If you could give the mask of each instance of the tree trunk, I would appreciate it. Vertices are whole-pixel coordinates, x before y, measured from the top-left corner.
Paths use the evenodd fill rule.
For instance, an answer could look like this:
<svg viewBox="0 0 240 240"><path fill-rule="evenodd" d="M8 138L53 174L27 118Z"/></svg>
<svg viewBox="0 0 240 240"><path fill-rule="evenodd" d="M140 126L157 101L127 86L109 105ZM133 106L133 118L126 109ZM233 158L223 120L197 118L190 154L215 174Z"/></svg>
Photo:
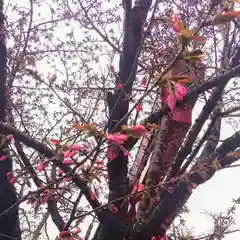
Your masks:
<svg viewBox="0 0 240 240"><path fill-rule="evenodd" d="M1 188L0 195L0 239L3 240L16 239L21 240L21 234L19 222L18 207L13 207L17 202L17 198L15 189L13 184L10 184L6 176L7 173L13 171L12 164L12 158L8 156L5 160L0 162L0 190ZM4 22L3 6L4 4L2 0L0 2L0 122L6 122L6 96L7 98L6 89L6 82L7 78L6 73L6 56L7 58L5 41ZM7 143L0 145L0 156L5 156L7 153L6 149L8 148Z"/></svg>

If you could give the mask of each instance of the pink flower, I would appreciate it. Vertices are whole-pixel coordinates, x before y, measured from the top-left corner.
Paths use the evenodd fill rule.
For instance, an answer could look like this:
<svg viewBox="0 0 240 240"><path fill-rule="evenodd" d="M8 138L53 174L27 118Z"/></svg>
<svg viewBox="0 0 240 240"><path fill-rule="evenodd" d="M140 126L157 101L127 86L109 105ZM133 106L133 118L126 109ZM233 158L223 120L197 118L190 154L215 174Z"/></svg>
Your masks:
<svg viewBox="0 0 240 240"><path fill-rule="evenodd" d="M179 33L181 30L181 21L179 17L175 15L172 20L172 24L175 32Z"/></svg>
<svg viewBox="0 0 240 240"><path fill-rule="evenodd" d="M72 179L72 177L65 177L64 180L67 181L71 181Z"/></svg>
<svg viewBox="0 0 240 240"><path fill-rule="evenodd" d="M10 184L14 184L16 180L16 178L14 177L10 178L8 180Z"/></svg>
<svg viewBox="0 0 240 240"><path fill-rule="evenodd" d="M107 155L109 160L109 162L116 159L119 153L120 152L116 149L117 148L113 146L109 146L107 151Z"/></svg>
<svg viewBox="0 0 240 240"><path fill-rule="evenodd" d="M143 110L141 103L140 105L139 103L136 107L136 111L139 112Z"/></svg>
<svg viewBox="0 0 240 240"><path fill-rule="evenodd" d="M39 171L44 171L45 169L45 164L42 162L40 162L38 166Z"/></svg>
<svg viewBox="0 0 240 240"><path fill-rule="evenodd" d="M6 138L9 142L13 139L13 136L11 135L7 135Z"/></svg>
<svg viewBox="0 0 240 240"><path fill-rule="evenodd" d="M73 157L76 153L75 151L67 151L63 153L64 157L65 158L69 158Z"/></svg>
<svg viewBox="0 0 240 240"><path fill-rule="evenodd" d="M103 169L103 166L101 165L97 165L96 168L100 170L101 169Z"/></svg>
<svg viewBox="0 0 240 240"><path fill-rule="evenodd" d="M151 200L153 200L154 204L156 204L160 203L160 197L155 197Z"/></svg>
<svg viewBox="0 0 240 240"><path fill-rule="evenodd" d="M147 85L147 81L146 77L143 77L140 84L142 85L140 86L146 86Z"/></svg>
<svg viewBox="0 0 240 240"><path fill-rule="evenodd" d="M53 144L55 145L59 145L60 143L60 141L56 139L50 139L49 141Z"/></svg>
<svg viewBox="0 0 240 240"><path fill-rule="evenodd" d="M76 233L80 233L81 231L81 230L78 226L76 229Z"/></svg>
<svg viewBox="0 0 240 240"><path fill-rule="evenodd" d="M107 135L106 139L107 139L109 143L114 143L118 145L122 145L128 138L128 135L119 133L114 133L116 134L111 134Z"/></svg>
<svg viewBox="0 0 240 240"><path fill-rule="evenodd" d="M7 172L6 175L8 177L12 177L13 176L13 172Z"/></svg>
<svg viewBox="0 0 240 240"><path fill-rule="evenodd" d="M16 178L14 176L13 172L9 172L7 173L6 174L7 178L10 184L14 184L16 180Z"/></svg>
<svg viewBox="0 0 240 240"><path fill-rule="evenodd" d="M63 161L64 164L70 165L74 165L76 163L70 158L65 158Z"/></svg>
<svg viewBox="0 0 240 240"><path fill-rule="evenodd" d="M176 103L176 100L178 100L182 101L184 96L186 95L187 91L187 89L183 86L180 84L176 83L175 88L175 92L170 94L168 89L163 89L162 92L161 97L160 97L163 102L167 101L168 103L169 108L173 111L175 107Z"/></svg>
<svg viewBox="0 0 240 240"><path fill-rule="evenodd" d="M196 189L198 185L195 183L193 183L191 184L193 189Z"/></svg>
<svg viewBox="0 0 240 240"><path fill-rule="evenodd" d="M111 204L110 209L112 213L117 213L118 211L118 210L113 204L112 206Z"/></svg>
<svg viewBox="0 0 240 240"><path fill-rule="evenodd" d="M110 71L113 72L115 71L115 69L113 65L111 63L110 66Z"/></svg>
<svg viewBox="0 0 240 240"><path fill-rule="evenodd" d="M116 85L117 90L118 89L123 89L123 84L119 83Z"/></svg>
<svg viewBox="0 0 240 240"><path fill-rule="evenodd" d="M7 157L5 156L1 156L0 159L0 161L2 161L6 160Z"/></svg>
<svg viewBox="0 0 240 240"><path fill-rule="evenodd" d="M140 184L138 184L135 186L133 191L143 191L145 188L144 184L138 183Z"/></svg>
<svg viewBox="0 0 240 240"><path fill-rule="evenodd" d="M99 164L103 164L103 160L97 160L96 163Z"/></svg>
<svg viewBox="0 0 240 240"><path fill-rule="evenodd" d="M175 91L176 99L181 101L182 99L183 101L183 97L187 94L187 89L182 85L177 83L175 89Z"/></svg>
<svg viewBox="0 0 240 240"><path fill-rule="evenodd" d="M164 236L160 239L163 240L168 240L167 235L165 233Z"/></svg>
<svg viewBox="0 0 240 240"><path fill-rule="evenodd" d="M138 135L141 136L147 132L145 131L147 131L145 127L141 125L136 125L132 127L131 130L134 135Z"/></svg>
<svg viewBox="0 0 240 240"><path fill-rule="evenodd" d="M77 144L69 146L69 150L76 151L81 151L83 148L80 144Z"/></svg>

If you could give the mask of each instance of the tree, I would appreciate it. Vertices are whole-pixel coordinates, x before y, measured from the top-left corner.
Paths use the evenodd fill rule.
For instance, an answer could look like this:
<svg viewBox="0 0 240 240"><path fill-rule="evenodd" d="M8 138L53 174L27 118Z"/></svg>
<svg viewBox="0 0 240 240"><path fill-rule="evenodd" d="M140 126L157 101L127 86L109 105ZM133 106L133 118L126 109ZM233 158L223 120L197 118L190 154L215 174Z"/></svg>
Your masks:
<svg viewBox="0 0 240 240"><path fill-rule="evenodd" d="M240 132L236 131L231 137L221 140L220 135L225 119L238 124L239 99L237 78L240 72L239 19L240 12L236 10L237 1L190 1L126 0L121 3L97 0L72 1L68 0L30 1L4 3L7 12L3 14L3 0L0 5L1 24L0 61L1 84L0 91L0 130L1 138L0 167L1 173L0 232L2 239L28 239L49 239L48 222L49 215L59 231L58 240L69 239L79 239L80 223L88 222L89 227L85 238L90 239L96 220L100 223L93 237L94 240L143 239L193 239L192 233L184 237L181 231L182 224L181 213L186 211L185 205L194 188L210 179L217 170L227 168L239 159ZM215 226L212 233L204 235L200 239L220 239L229 232L229 227L233 222L236 201L226 215L213 216ZM192 109L200 104L202 108L196 119L192 123ZM174 220L180 217L180 224L166 235L166 231L171 228Z"/></svg>

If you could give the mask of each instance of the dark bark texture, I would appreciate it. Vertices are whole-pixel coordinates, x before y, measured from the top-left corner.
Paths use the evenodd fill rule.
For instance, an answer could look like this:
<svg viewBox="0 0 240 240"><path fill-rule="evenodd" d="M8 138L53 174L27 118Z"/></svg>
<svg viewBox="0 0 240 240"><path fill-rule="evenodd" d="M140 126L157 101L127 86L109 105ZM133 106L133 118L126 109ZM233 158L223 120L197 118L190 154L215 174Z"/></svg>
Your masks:
<svg viewBox="0 0 240 240"><path fill-rule="evenodd" d="M0 161L0 211L0 239L5 240L12 238L21 240L21 233L19 223L18 206L13 207L17 201L16 193L14 185L10 184L6 176L7 172L12 172L12 157L7 157L6 161ZM5 123L6 119L6 85L7 77L6 68L7 56L5 39L5 35L4 24L5 18L3 12L3 0L1 0L0 3L0 121ZM7 143L0 145L0 156L4 156L8 153L8 148Z"/></svg>

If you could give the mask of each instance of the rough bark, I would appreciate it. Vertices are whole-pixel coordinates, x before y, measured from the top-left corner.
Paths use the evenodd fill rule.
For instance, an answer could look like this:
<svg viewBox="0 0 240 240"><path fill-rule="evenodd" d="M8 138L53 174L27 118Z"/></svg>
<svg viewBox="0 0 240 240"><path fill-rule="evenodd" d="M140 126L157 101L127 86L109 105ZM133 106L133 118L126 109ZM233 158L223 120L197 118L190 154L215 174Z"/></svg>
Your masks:
<svg viewBox="0 0 240 240"><path fill-rule="evenodd" d="M21 234L19 222L18 206L14 207L8 211L9 208L16 204L17 200L16 192L14 186L15 185L10 184L6 176L7 173L13 171L12 161L12 157L7 157L7 159L1 162L0 165L0 199L0 239L8 239L11 237L15 239L21 239ZM5 19L3 11L4 2L1 0L0 3L0 121L5 123L6 119L6 82L7 80L6 65L7 58L5 38L4 23ZM0 156L4 156L8 152L4 149L8 149L7 143L0 146Z"/></svg>

